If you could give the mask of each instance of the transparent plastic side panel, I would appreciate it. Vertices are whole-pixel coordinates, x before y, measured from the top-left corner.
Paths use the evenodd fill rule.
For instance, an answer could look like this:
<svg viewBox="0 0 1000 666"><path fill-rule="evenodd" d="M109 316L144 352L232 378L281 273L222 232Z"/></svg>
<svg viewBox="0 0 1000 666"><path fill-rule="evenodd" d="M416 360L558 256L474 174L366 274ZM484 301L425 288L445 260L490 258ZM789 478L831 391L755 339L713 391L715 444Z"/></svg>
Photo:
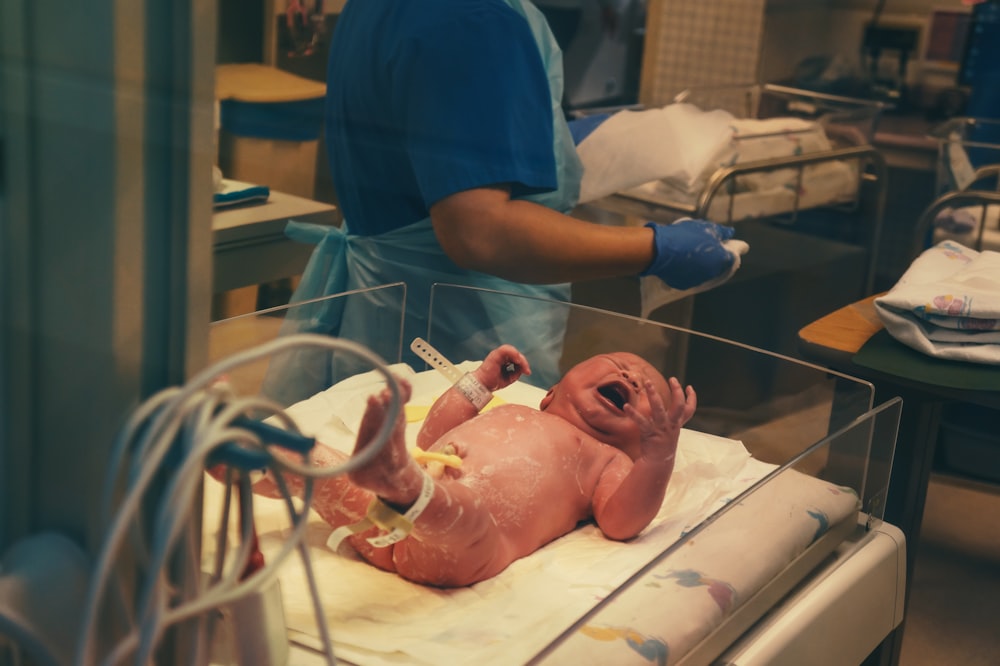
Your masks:
<svg viewBox="0 0 1000 666"><path fill-rule="evenodd" d="M790 562L770 558L772 545L765 530L769 519L790 520L811 506L802 498L810 492L842 493L847 497L856 489L830 485L811 474L836 456L854 448L857 440L880 433L895 435L901 402L898 397L861 416L857 421L806 450L731 501L615 589L531 660L532 664L582 663L588 657L596 663L610 663L627 643L630 650L642 643L645 653L662 647L673 664L679 654L682 663L711 663L731 641L748 629L768 606L782 597L801 577L801 571L815 567L831 547L810 548L830 538L841 543L847 536L860 534L879 519L861 514L857 522L847 519L836 525L825 525L822 520L803 553ZM711 577L713 554L738 552L745 561L745 569L762 568L757 575L764 587L749 599L735 599L726 580ZM711 597L729 622L717 626L708 621L689 626L685 631L671 631L671 644L657 645L659 635L683 622L687 612L697 616L700 610L684 605L694 600L665 588L714 587ZM879 470L873 476L887 476L889 469ZM859 536L853 543L864 542ZM697 543L697 550L688 546Z"/></svg>
<svg viewBox="0 0 1000 666"><path fill-rule="evenodd" d="M521 296L440 284L433 287L429 342L453 362L482 359L493 346L519 340L518 346L532 364L549 360L556 364L560 373L592 355L622 350L640 355L668 377L673 376L694 387L698 395L698 409L687 428L740 441L756 460L783 466L816 444L863 418L873 406L873 387L869 383L787 357L666 324L577 305L549 301L545 303L547 315L564 323L566 332L560 347L530 334L531 321L515 320L498 326L487 321L476 335L459 339L449 333L446 323L448 311L472 311L480 307L517 312ZM810 474L856 490L865 490L875 433L857 427L802 462ZM891 459L895 436L885 436L879 464L885 468ZM552 384L531 376L527 380L546 389ZM882 488L872 487L872 492L882 492ZM883 486L888 477L874 485Z"/></svg>
<svg viewBox="0 0 1000 666"><path fill-rule="evenodd" d="M210 363L284 336L306 333L340 337L338 322L347 317L361 317L370 322L363 339L350 341L363 345L387 363L398 363L401 357L405 285L399 283L349 292L274 308L215 322L209 329ZM280 352L235 370L226 378L241 395L264 395L288 406L308 397L349 376L371 370L371 366L349 354L310 347Z"/></svg>

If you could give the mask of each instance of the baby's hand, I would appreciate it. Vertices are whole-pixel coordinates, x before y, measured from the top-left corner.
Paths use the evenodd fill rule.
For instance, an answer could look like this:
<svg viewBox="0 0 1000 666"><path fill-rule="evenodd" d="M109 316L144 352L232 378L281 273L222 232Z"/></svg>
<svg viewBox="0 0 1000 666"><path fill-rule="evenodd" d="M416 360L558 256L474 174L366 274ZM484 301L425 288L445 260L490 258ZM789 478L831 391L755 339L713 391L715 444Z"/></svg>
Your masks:
<svg viewBox="0 0 1000 666"><path fill-rule="evenodd" d="M670 405L666 408L661 397L650 380L645 380L644 387L650 406L650 419L646 418L631 406L626 406L626 413L639 425L641 455L652 460L669 460L674 457L680 430L694 414L697 406L697 397L693 387L688 386L685 392L680 383L675 377L671 377L668 382L670 393Z"/></svg>
<svg viewBox="0 0 1000 666"><path fill-rule="evenodd" d="M492 392L512 384L523 375L531 375L530 366L526 358L512 345L505 344L491 351L474 373L478 380Z"/></svg>

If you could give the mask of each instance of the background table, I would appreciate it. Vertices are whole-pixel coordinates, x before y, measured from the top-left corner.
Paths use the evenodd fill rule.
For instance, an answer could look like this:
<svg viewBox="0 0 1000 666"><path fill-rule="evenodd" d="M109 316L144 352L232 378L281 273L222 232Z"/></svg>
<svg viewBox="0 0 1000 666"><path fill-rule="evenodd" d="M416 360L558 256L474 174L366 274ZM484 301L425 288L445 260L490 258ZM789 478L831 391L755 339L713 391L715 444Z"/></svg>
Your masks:
<svg viewBox="0 0 1000 666"><path fill-rule="evenodd" d="M301 274L314 246L290 241L283 233L287 222L292 220L332 225L341 223L338 211L334 205L271 190L269 200L264 203L220 209L213 216L214 278L213 291L218 293L252 285L257 285Z"/></svg>
<svg viewBox="0 0 1000 666"><path fill-rule="evenodd" d="M800 350L805 357L839 371L872 382L875 388L875 403L879 404L896 396L902 397L903 402L884 519L900 528L907 540L907 599L928 486L933 466L943 407L948 402L964 402L1000 410L1000 367L993 368L958 364L957 369L967 368L980 374L996 373L996 382L988 381L995 390L968 390L940 384L928 376L925 380L881 371L856 362L855 357L862 347L884 329L873 304L879 293L835 311L803 327L798 334ZM893 663L897 660L902 631L902 624L891 644L883 654L883 662ZM900 347L909 351L901 342Z"/></svg>

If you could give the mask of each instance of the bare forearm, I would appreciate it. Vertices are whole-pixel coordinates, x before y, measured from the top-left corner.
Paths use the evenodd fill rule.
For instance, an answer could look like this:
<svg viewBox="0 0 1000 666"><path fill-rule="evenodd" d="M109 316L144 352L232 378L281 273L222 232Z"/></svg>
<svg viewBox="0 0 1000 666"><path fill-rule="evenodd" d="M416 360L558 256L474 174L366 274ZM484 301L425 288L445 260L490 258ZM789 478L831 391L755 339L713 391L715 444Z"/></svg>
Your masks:
<svg viewBox="0 0 1000 666"><path fill-rule="evenodd" d="M603 533L613 539L627 539L636 535L650 523L660 509L673 468L673 460L665 461L653 461L641 458L636 460L628 474L603 502L595 502L595 519Z"/></svg>
<svg viewBox="0 0 1000 666"><path fill-rule="evenodd" d="M652 230L641 227L611 227L582 221L528 201L510 199L505 190L484 188L455 194L432 207L431 216L438 239L446 253L461 267L491 274L517 282L538 284L555 283L638 274L650 265L654 251Z"/></svg>
<svg viewBox="0 0 1000 666"><path fill-rule="evenodd" d="M432 406L417 436L417 446L425 450L433 444L442 436L458 425L476 416L478 411L467 398L457 391L454 387L450 387L447 391L440 396Z"/></svg>
<svg viewBox="0 0 1000 666"><path fill-rule="evenodd" d="M530 363L513 345L504 344L491 351L480 365L439 397L432 406L417 438L419 448L426 449L453 428L475 417L492 397L493 392L510 385L524 374L530 374Z"/></svg>

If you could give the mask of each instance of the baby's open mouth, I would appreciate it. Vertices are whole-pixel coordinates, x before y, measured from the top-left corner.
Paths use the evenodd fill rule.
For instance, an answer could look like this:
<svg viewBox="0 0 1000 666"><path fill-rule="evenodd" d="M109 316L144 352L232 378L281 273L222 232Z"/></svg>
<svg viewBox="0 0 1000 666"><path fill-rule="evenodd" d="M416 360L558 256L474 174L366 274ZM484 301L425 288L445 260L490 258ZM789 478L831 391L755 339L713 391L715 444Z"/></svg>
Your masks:
<svg viewBox="0 0 1000 666"><path fill-rule="evenodd" d="M627 390L623 385L616 383L603 385L598 387L598 393L607 400L617 409L621 411L628 402L629 395Z"/></svg>

